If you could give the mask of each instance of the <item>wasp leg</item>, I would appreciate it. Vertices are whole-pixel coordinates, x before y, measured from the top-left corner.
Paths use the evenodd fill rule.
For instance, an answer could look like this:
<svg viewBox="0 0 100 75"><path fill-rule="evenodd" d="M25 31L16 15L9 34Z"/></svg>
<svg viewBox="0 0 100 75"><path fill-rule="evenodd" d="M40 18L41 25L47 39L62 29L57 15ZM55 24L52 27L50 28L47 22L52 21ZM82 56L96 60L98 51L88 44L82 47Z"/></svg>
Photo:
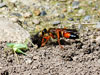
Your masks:
<svg viewBox="0 0 100 75"><path fill-rule="evenodd" d="M57 40L61 48L63 48L63 47L60 43L60 37L59 30L56 31L58 40Z"/></svg>
<svg viewBox="0 0 100 75"><path fill-rule="evenodd" d="M42 38L42 42L41 46L44 46L50 38L52 36L46 36ZM44 39L46 39L45 43L44 40Z"/></svg>

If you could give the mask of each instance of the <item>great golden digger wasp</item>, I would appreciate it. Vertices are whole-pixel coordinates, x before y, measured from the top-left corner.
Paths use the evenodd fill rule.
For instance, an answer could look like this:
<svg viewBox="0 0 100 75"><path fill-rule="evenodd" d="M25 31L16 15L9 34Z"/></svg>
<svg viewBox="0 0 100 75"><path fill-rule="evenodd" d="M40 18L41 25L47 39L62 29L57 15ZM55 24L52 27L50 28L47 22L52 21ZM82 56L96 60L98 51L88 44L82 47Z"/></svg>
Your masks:
<svg viewBox="0 0 100 75"><path fill-rule="evenodd" d="M57 39L58 43L59 44L61 48L63 48L61 44L60 43L60 38L62 37L70 39L75 39L79 38L78 33L79 32L75 29L71 29L61 28L50 28L47 30L46 28L44 29L40 32L39 32L33 36L32 41L33 43L38 45L38 47L44 46L48 41L50 38Z"/></svg>

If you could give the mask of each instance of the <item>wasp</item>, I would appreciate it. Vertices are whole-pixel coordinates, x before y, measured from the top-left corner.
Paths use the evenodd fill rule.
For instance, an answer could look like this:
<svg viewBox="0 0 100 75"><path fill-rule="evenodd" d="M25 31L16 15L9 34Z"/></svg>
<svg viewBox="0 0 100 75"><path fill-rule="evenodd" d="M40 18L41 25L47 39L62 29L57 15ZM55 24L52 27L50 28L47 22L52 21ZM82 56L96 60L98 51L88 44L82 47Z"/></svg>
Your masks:
<svg viewBox="0 0 100 75"><path fill-rule="evenodd" d="M78 33L79 32L75 29L59 28L50 28L47 30L46 28L44 29L40 32L38 32L35 36L34 34L34 39L32 39L33 43L38 45L38 47L40 47L45 46L45 45L48 41L49 40L52 38L55 39L57 39L58 43L62 49L63 47L60 43L60 38L65 37L63 38L70 39L75 39L79 38Z"/></svg>

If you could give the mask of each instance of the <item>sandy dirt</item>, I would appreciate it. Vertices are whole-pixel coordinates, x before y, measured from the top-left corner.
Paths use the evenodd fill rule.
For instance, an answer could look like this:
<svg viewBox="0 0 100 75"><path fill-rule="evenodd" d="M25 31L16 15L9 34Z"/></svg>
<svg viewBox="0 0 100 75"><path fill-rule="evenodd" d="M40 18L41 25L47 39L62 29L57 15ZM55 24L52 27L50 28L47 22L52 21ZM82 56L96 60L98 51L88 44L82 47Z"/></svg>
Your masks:
<svg viewBox="0 0 100 75"><path fill-rule="evenodd" d="M1 42L0 49L0 74L3 75L100 75L100 42L99 44L97 40L96 42L93 38L93 37L97 38L96 37L100 36L100 31L90 30L88 30L84 32L79 34L80 35L80 39L73 40L65 39L65 41L61 40L63 41L63 45L64 49L61 49L59 45L54 43L48 44L46 46L35 49L35 48L30 46L28 51L26 52L28 56L20 55L18 53L18 57L20 62L20 64L18 64L17 60L16 62L16 58L12 52L8 50L7 52L4 51L5 43L6 42Z"/></svg>

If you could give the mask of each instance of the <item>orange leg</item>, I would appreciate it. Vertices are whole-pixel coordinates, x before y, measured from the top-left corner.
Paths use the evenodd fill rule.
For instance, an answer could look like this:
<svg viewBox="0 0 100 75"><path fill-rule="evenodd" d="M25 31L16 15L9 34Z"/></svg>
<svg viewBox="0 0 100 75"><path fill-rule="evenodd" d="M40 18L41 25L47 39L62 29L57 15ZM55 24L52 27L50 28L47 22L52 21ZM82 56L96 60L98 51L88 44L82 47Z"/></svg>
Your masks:
<svg viewBox="0 0 100 75"><path fill-rule="evenodd" d="M41 46L44 46L50 38L52 36L46 36L42 38L42 42ZM46 39L45 43L44 40L44 39Z"/></svg>
<svg viewBox="0 0 100 75"><path fill-rule="evenodd" d="M59 44L62 49L63 47L60 43L60 37L59 30L56 30L58 41Z"/></svg>
<svg viewBox="0 0 100 75"><path fill-rule="evenodd" d="M45 36L42 38L42 42L41 46L44 46L51 37L54 38L54 37L50 32L50 35L49 36ZM45 43L44 40L44 39L46 39Z"/></svg>

